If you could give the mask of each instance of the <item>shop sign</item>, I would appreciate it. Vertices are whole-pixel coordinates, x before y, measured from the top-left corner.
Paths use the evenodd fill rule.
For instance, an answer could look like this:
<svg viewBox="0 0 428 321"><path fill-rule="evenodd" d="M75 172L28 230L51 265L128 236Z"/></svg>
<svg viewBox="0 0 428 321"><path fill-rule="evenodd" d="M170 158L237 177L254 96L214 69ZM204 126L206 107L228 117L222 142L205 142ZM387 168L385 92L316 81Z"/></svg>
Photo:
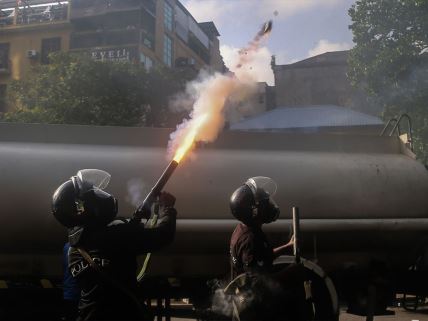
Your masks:
<svg viewBox="0 0 428 321"><path fill-rule="evenodd" d="M92 59L99 61L129 61L133 60L137 58L137 48L111 48L109 49L103 49L91 50L90 54L91 54Z"/></svg>

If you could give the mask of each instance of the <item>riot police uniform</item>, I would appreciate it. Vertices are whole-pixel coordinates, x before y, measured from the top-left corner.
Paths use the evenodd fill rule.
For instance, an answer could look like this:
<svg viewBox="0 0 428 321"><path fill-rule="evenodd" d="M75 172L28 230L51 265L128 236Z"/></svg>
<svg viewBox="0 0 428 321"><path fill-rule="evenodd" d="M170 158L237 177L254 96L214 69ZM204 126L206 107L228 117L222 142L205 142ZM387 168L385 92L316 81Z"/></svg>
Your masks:
<svg viewBox="0 0 428 321"><path fill-rule="evenodd" d="M262 230L262 224L273 222L278 218L280 212L278 207L272 197L276 189L276 185L270 178L264 177L254 177L246 181L244 185L235 190L230 199L230 206L232 214L241 222L237 226L232 235L230 245L230 251L232 271L232 275L236 276L242 273L251 271L267 273L271 272L274 255L274 251L266 236Z"/></svg>
<svg viewBox="0 0 428 321"><path fill-rule="evenodd" d="M146 228L143 223L122 219L116 219L117 207L117 202L115 198L103 190L106 185L107 173L97 170L83 170L59 187L53 196L53 214L61 223L69 228L69 240L71 247L69 253L69 270L80 286L81 291L78 320L129 320L142 319L144 312L141 305L135 296L136 284L137 255L158 250L173 241L176 224L176 211L173 207L176 198L169 194L164 194L161 198L161 208L160 217L156 226L152 228Z"/></svg>
<svg viewBox="0 0 428 321"><path fill-rule="evenodd" d="M243 273L252 271L262 273L268 273L272 272L272 266L274 257L273 248L260 226L250 226L240 223L235 229L232 235L230 245L230 254L232 263L233 275L235 277Z"/></svg>
<svg viewBox="0 0 428 321"><path fill-rule="evenodd" d="M230 201L231 212L240 222L236 227L231 237L230 246L231 274L233 280L230 285L236 282L235 298L233 300L233 320L279 320L283 314L280 299L283 295L283 290L280 284L273 276L273 261L277 254L262 229L263 224L274 222L278 218L280 211L273 198L277 185L268 177L254 177L249 179L232 194ZM282 248L288 247L290 243Z"/></svg>

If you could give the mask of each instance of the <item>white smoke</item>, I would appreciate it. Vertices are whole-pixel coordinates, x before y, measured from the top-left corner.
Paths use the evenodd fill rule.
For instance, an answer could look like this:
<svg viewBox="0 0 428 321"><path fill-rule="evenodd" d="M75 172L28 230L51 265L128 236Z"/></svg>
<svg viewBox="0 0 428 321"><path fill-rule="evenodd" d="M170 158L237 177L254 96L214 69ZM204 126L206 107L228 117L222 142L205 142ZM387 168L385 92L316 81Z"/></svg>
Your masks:
<svg viewBox="0 0 428 321"><path fill-rule="evenodd" d="M232 296L225 294L224 290L219 288L214 290L214 295L213 293L211 308L213 313L225 316L230 317L232 316L233 310Z"/></svg>
<svg viewBox="0 0 428 321"><path fill-rule="evenodd" d="M272 69L270 65L272 55L273 55L267 47L261 47L254 55L251 64L248 64L247 71L255 81L268 83L270 85L274 85L274 75ZM222 45L220 48L221 54L224 60L225 64L231 72L237 72L236 67L239 61L240 49L235 47L226 45Z"/></svg>
<svg viewBox="0 0 428 321"><path fill-rule="evenodd" d="M131 204L135 207L137 207L141 204L145 197L149 189L147 184L145 184L141 178L131 178L127 183L127 194L125 200L127 203Z"/></svg>
<svg viewBox="0 0 428 321"><path fill-rule="evenodd" d="M211 300L211 311L216 314L222 315L227 317L231 317L235 308L239 312L255 306L262 307L268 311L274 309L278 305L273 298L280 298L283 293L283 289L277 281L267 275L259 274L247 274L244 279L236 282L229 291L232 293L224 293L225 284L219 280L214 280L210 282L212 295Z"/></svg>
<svg viewBox="0 0 428 321"><path fill-rule="evenodd" d="M234 73L225 74L215 73L211 75L205 73L201 73L197 80L189 83L187 86L185 94L175 97L171 105L174 110L190 110L189 106L192 106L189 119L184 120L171 135L168 147L170 157L180 149L180 160L183 154L182 148L185 147L184 154L196 142L211 142L215 140L225 124L225 107L227 102L237 103L246 99L253 93L256 88L256 79L254 73L251 72L251 68L262 47L262 43L271 30L271 23L264 25L262 29L250 43L244 48L240 50L234 69ZM269 64L265 68L270 68Z"/></svg>

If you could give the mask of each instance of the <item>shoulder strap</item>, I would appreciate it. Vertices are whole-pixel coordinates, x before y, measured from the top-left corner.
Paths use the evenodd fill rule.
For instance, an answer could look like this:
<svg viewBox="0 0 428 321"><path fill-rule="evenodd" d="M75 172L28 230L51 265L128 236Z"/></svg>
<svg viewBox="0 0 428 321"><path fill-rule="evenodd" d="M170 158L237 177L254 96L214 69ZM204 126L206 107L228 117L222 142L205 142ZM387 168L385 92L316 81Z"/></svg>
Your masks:
<svg viewBox="0 0 428 321"><path fill-rule="evenodd" d="M94 262L92 258L88 253L87 251L82 248L77 247L79 248L77 248L78 251L82 256L89 264L94 270L101 272L101 271L98 265Z"/></svg>

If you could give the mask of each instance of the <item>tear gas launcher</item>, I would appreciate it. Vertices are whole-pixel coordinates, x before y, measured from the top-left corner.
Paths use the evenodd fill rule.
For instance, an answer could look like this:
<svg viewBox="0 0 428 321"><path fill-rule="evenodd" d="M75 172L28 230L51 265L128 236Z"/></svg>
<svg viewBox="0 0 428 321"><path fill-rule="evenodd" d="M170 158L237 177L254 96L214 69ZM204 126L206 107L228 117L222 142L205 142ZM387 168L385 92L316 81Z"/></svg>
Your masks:
<svg viewBox="0 0 428 321"><path fill-rule="evenodd" d="M152 206L158 197L161 193L164 187L177 167L179 163L173 159L166 168L156 183L146 197L142 203L136 210L132 220L138 222L144 218L148 219L151 215L151 210Z"/></svg>

